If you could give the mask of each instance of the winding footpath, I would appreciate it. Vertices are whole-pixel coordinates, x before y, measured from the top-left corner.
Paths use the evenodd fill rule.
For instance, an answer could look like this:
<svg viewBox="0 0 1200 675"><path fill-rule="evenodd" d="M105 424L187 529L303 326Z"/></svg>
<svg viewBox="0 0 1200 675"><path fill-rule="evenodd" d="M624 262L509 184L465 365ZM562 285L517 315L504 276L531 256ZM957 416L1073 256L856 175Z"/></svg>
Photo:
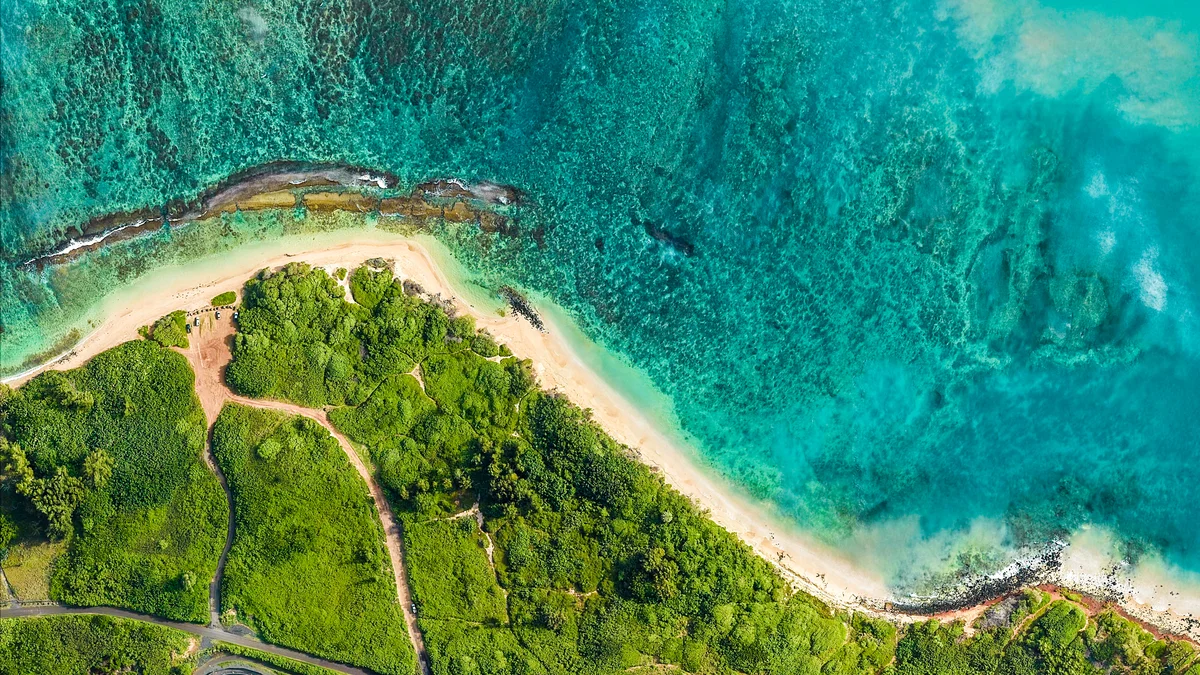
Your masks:
<svg viewBox="0 0 1200 675"><path fill-rule="evenodd" d="M402 609L408 634L416 653L418 665L422 675L430 675L427 652L416 619L404 557L405 553L402 531L381 487L348 438L333 427L325 412L281 401L254 399L235 394L224 381L224 369L232 359L231 344L235 330L232 321L227 317L217 320L211 312L201 315L199 330L192 333L189 349L179 350L189 359L196 376L195 389L205 412L210 431L222 408L228 403L233 403L307 417L322 425L338 442L351 464L368 487L385 533L385 541L397 591L397 599ZM228 537L211 586L210 601L213 625L219 626L219 588L225 560L233 539L234 520L232 495L212 456L210 442L207 455L208 462L216 470L229 503L230 516Z"/></svg>
<svg viewBox="0 0 1200 675"><path fill-rule="evenodd" d="M213 425L222 408L231 403L303 416L319 423L337 440L351 464L366 483L384 529L388 554L408 634L415 651L421 675L431 675L426 648L417 623L407 572L402 531L380 485L349 439L335 429L325 412L281 401L252 399L235 394L224 382L224 370L232 358L231 350L234 328L229 317L217 321L212 313L201 313L199 330L192 332L189 349L179 350L190 362L196 377L195 389L204 410L209 431L205 451L205 462L216 475L225 494L229 513L226 539L214 576L209 585L210 622L207 626L173 621L114 608L102 607L77 608L55 603L21 606L0 609L0 618L79 614L99 614L148 622L200 636L203 641L222 641L270 653L349 675L370 675L369 671L323 659L290 649L261 641L254 637L228 629L220 622L220 589L226 562L233 540L236 525L232 492L213 455L211 440Z"/></svg>

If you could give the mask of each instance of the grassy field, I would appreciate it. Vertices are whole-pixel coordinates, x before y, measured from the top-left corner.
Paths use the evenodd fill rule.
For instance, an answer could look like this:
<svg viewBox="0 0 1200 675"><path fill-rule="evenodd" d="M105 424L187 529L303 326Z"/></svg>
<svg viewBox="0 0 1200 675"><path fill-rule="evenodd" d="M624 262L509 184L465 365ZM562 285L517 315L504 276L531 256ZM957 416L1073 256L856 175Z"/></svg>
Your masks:
<svg viewBox="0 0 1200 675"><path fill-rule="evenodd" d="M23 602L50 600L50 575L54 559L66 549L65 542L57 542L41 539L32 539L15 543L11 548L1 567L18 600Z"/></svg>
<svg viewBox="0 0 1200 675"><path fill-rule="evenodd" d="M222 593L223 610L236 612L236 620L251 626L264 640L385 674L410 675L415 668L415 657L405 629L379 519L365 485L346 458L340 446L324 428L311 420L230 404L221 412L213 431L214 452L235 496L236 533L225 571Z"/></svg>
<svg viewBox="0 0 1200 675"><path fill-rule="evenodd" d="M213 575L224 540L227 505L218 482L202 460L206 422L193 388L194 375L183 357L150 341L131 341L99 355L80 368L66 372L48 371L0 400L5 461L17 506L36 515L41 536L66 542L66 550L54 567L49 590L51 598L72 604L117 606L173 619L201 622L207 620L207 580ZM34 563L28 574L30 590L44 564ZM53 551L45 547L31 552L35 560L47 558Z"/></svg>
<svg viewBox="0 0 1200 675"><path fill-rule="evenodd" d="M415 600L421 608L421 619L456 619L488 625L507 624L506 598L489 563L486 553L486 540L472 517L422 523L412 522L405 525L407 560Z"/></svg>
<svg viewBox="0 0 1200 675"><path fill-rule="evenodd" d="M486 555L487 541L474 518L469 517L423 522L405 522L407 558L415 601L420 608L419 625L425 640L433 671L437 675L456 673L542 673L546 671L523 646L508 626L507 600Z"/></svg>
<svg viewBox="0 0 1200 675"><path fill-rule="evenodd" d="M7 675L89 675L101 673L139 673L143 675L184 675L192 673L191 660L187 655L195 638L181 632L147 623L103 616L76 615L13 619L0 619L0 673Z"/></svg>

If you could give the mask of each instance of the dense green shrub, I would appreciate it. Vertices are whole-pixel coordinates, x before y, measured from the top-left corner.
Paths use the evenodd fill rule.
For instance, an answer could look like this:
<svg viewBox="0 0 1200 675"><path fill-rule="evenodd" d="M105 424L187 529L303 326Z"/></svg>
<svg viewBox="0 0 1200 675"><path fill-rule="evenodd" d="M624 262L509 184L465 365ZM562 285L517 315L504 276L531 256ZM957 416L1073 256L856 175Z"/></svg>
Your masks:
<svg viewBox="0 0 1200 675"><path fill-rule="evenodd" d="M467 621L423 619L421 624L433 675L480 675L492 673L510 675L540 675L549 672L518 640L508 628L484 628Z"/></svg>
<svg viewBox="0 0 1200 675"><path fill-rule="evenodd" d="M344 288L322 270L296 262L273 273L263 272L245 285L233 361L226 375L231 387L246 395L289 400L311 406L357 404L366 399L385 378L409 372L429 354L468 350L474 343L491 355L491 345L482 340L465 341L451 333L453 321L442 308L409 295L388 270L373 271L365 267L357 268L349 279L354 303L344 301Z"/></svg>
<svg viewBox="0 0 1200 675"><path fill-rule="evenodd" d="M222 411L213 428L213 450L234 494L236 529L222 584L222 610L235 612L237 620L253 627L264 640L385 674L412 675L415 661L403 621L380 521L365 485L328 431L312 420L230 404Z"/></svg>
<svg viewBox="0 0 1200 675"><path fill-rule="evenodd" d="M161 318L150 326L144 326L137 331L145 338L152 340L165 347L177 347L186 349L189 345L187 334L187 317L185 311L177 310Z"/></svg>
<svg viewBox="0 0 1200 675"><path fill-rule="evenodd" d="M218 307L229 305L235 302L237 298L236 292L232 291L228 291L217 295L211 301L211 306Z"/></svg>
<svg viewBox="0 0 1200 675"><path fill-rule="evenodd" d="M18 535L18 528L12 517L6 513L0 513L0 562L3 562L7 556L8 550L10 545Z"/></svg>
<svg viewBox="0 0 1200 675"><path fill-rule="evenodd" d="M99 355L80 368L66 372L50 371L39 376L0 402L0 415L10 471L18 454L27 460L29 474L40 487L23 494L45 517L44 526L49 533L70 537L67 552L55 568L50 595L60 601L80 605L111 605L180 620L203 622L208 616L207 585L188 581L211 579L224 542L227 505L217 479L202 462L206 420L193 389L194 376L184 357L149 341L131 341Z"/></svg>
<svg viewBox="0 0 1200 675"><path fill-rule="evenodd" d="M0 673L15 675L90 675L94 673L136 672L146 675L183 675L191 673L189 662L182 658L188 646L190 636L182 632L148 623L97 615L65 615L16 619L0 619Z"/></svg>

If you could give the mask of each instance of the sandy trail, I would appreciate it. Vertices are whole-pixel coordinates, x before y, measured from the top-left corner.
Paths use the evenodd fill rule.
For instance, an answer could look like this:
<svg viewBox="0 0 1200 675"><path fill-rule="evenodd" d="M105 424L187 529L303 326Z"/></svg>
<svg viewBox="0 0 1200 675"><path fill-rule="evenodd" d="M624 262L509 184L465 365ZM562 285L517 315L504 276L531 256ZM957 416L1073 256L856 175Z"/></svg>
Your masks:
<svg viewBox="0 0 1200 675"><path fill-rule="evenodd" d="M188 349L180 351L187 357L196 374L196 391L206 415L210 430L224 405L231 402L252 407L274 410L311 419L325 427L338 442L352 465L367 485L385 533L385 542L394 576L398 600L402 609L409 638L414 646L422 674L430 674L426 649L416 621L407 573L402 531L381 487L348 438L335 429L323 411L279 401L247 398L231 391L224 381L224 369L232 359L231 350L235 327L227 311L218 320L213 311L198 313L200 325L191 332ZM219 586L220 570L213 584Z"/></svg>

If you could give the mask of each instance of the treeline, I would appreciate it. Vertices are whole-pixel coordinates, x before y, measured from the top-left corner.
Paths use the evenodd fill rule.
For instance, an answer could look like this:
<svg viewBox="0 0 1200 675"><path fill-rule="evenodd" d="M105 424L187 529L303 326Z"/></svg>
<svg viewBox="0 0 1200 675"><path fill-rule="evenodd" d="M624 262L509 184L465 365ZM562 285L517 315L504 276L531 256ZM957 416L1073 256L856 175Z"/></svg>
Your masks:
<svg viewBox="0 0 1200 675"><path fill-rule="evenodd" d="M138 332L143 337L154 341L165 347L177 347L186 349L189 345L189 341L187 337L187 314L181 310L177 310L162 317L153 324L141 327Z"/></svg>
<svg viewBox="0 0 1200 675"><path fill-rule="evenodd" d="M766 562L710 520L598 428L584 411L536 388L528 362L518 361L463 318L418 297L385 270L357 269L351 278L352 301L326 273L297 264L248 282L229 380L244 394L285 399L309 406L331 406L330 419L349 437L366 448L405 526L412 582L434 673L607 673L656 664L679 666L691 672L796 673L1085 673L1118 672L1200 674L1190 644L1162 642L1110 612L1092 620L1070 602L1047 603L1034 591L1006 616L995 616L969 640L960 625L924 624L901 630L889 623L831 609L807 595L792 592ZM479 503L483 528L465 510Z"/></svg>
<svg viewBox="0 0 1200 675"><path fill-rule="evenodd" d="M102 353L77 370L45 372L17 390L0 391L0 502L6 517L45 537L68 540L67 552L55 563L50 588L51 598L75 605L111 605L180 620L203 621L207 618L207 580L212 577L224 540L227 506L218 481L201 460L207 424L194 391L194 376L184 357L151 341L134 341Z"/></svg>

